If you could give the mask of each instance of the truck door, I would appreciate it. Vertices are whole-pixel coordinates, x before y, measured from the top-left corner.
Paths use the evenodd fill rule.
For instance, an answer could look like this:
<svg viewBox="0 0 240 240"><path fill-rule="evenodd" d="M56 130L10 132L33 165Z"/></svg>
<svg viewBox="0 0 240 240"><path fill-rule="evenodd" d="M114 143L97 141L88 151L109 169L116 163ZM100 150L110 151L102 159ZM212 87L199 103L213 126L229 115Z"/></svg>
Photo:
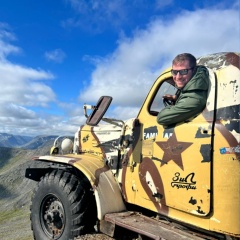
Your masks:
<svg viewBox="0 0 240 240"><path fill-rule="evenodd" d="M213 133L215 90L215 75L210 71L210 76L211 80L207 105L206 109L196 117L185 123L180 123L176 126L171 128L165 128L156 122L157 113L164 107L162 100L162 96L167 93L170 94L175 94L176 90L170 72L164 74L158 78L154 86L150 92L140 112L138 117L140 125L141 147L141 158L133 160L137 162L137 174L133 175L134 180L137 184L137 191L136 202L142 198L152 202L153 209L163 213L172 209L176 209L187 212L192 214L205 216L210 212L211 196L212 142Z"/></svg>

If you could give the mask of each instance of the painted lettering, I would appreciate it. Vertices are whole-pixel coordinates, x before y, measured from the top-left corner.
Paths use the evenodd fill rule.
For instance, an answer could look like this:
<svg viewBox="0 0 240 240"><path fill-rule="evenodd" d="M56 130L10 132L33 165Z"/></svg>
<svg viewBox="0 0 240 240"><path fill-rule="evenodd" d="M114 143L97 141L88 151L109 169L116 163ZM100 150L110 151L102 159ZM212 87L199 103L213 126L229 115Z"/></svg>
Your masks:
<svg viewBox="0 0 240 240"><path fill-rule="evenodd" d="M158 133L144 133L144 139L156 138L157 134Z"/></svg>
<svg viewBox="0 0 240 240"><path fill-rule="evenodd" d="M163 138L165 138L169 139L173 134L174 133L163 133Z"/></svg>
<svg viewBox="0 0 240 240"><path fill-rule="evenodd" d="M176 172L173 178L172 177L173 182L172 180L171 185L174 189L176 187L178 189L182 188L187 190L191 189L194 190L196 189L196 181L194 181L194 179L195 173L190 173L185 177L181 177L179 172Z"/></svg>

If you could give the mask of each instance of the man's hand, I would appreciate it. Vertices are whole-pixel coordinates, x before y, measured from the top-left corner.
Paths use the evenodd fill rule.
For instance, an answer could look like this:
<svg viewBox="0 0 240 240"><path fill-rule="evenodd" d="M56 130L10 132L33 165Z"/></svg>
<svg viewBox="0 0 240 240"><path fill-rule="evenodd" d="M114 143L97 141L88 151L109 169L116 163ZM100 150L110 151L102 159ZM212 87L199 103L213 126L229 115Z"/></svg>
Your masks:
<svg viewBox="0 0 240 240"><path fill-rule="evenodd" d="M176 100L176 95L165 94L164 96L163 94L163 98L166 99L170 100L175 102Z"/></svg>
<svg viewBox="0 0 240 240"><path fill-rule="evenodd" d="M174 105L176 100L176 95L165 94L164 96L163 94L163 101L165 105Z"/></svg>

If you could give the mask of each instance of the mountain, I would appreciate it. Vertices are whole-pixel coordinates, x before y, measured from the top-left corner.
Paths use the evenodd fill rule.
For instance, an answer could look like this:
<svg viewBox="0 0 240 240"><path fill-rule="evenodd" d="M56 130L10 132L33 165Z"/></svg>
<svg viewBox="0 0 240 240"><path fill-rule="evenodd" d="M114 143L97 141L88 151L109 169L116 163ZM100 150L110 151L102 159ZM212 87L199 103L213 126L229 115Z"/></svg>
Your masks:
<svg viewBox="0 0 240 240"><path fill-rule="evenodd" d="M41 148L39 147L44 148L44 146L48 145L52 145L57 136L52 135L50 136L39 136L33 137L27 136L15 135L4 133L0 133L0 147L17 148L27 149L31 150Z"/></svg>
<svg viewBox="0 0 240 240"><path fill-rule="evenodd" d="M0 147L18 147L27 143L33 139L33 137L27 136L14 135L5 133L0 133Z"/></svg>
<svg viewBox="0 0 240 240"><path fill-rule="evenodd" d="M51 136L39 136L35 137L23 145L19 146L24 149L29 149L31 150L40 148L44 148L44 146L52 146L54 142L54 140L58 137L53 135Z"/></svg>

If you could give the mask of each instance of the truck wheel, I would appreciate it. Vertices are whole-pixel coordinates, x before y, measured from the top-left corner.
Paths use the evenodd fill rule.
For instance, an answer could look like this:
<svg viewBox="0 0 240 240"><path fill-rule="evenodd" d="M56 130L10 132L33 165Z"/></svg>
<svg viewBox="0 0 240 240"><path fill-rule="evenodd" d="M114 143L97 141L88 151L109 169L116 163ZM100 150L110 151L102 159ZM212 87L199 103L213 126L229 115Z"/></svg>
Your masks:
<svg viewBox="0 0 240 240"><path fill-rule="evenodd" d="M35 240L45 240L49 239L64 240L73 240L75 237L92 230L96 220L96 206L93 194L90 190L91 187L89 183L86 179L80 179L71 173L60 170L54 170L43 177L39 183L35 193L32 199L31 212L30 218L34 237Z"/></svg>

